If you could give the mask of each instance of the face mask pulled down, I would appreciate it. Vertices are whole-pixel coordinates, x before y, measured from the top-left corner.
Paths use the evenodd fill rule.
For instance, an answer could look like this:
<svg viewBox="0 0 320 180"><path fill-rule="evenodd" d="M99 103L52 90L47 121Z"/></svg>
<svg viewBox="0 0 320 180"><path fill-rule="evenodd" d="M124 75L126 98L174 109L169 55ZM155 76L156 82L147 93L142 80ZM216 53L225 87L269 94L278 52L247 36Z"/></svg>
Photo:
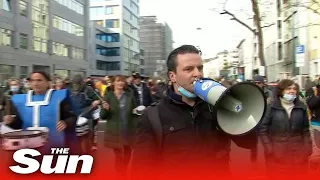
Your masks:
<svg viewBox="0 0 320 180"><path fill-rule="evenodd" d="M190 99L193 99L197 97L197 95L196 95L193 93L192 93L181 86L177 84L179 83L176 83L177 88L178 92L182 94L184 96Z"/></svg>

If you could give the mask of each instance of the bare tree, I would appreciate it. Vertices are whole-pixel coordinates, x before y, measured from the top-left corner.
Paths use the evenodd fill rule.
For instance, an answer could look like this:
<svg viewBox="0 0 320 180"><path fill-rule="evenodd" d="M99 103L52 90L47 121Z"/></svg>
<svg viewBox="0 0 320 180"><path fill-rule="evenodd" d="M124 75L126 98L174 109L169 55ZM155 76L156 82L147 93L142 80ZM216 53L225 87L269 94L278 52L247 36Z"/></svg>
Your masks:
<svg viewBox="0 0 320 180"><path fill-rule="evenodd" d="M263 28L266 28L271 26L275 24L273 23L272 23L265 25L262 26L261 20L267 15L261 16L258 2L256 1L258 0L251 0L252 9L253 15L254 16L249 19L253 19L254 25L256 27L252 27L246 23L244 22L246 21L241 20L233 13L232 13L226 9L226 5L228 1L229 0L225 0L224 5L223 3L223 8L222 12L219 13L222 15L227 15L231 16L231 19L229 20L233 20L245 27L253 33L253 35L257 37L258 41L258 53L260 61L261 66L265 66L265 68L266 70L266 64L264 56L264 52L263 33ZM265 70L265 76L267 76L267 71ZM264 3L267 3L267 1L264 1ZM268 3L272 3L271 1Z"/></svg>

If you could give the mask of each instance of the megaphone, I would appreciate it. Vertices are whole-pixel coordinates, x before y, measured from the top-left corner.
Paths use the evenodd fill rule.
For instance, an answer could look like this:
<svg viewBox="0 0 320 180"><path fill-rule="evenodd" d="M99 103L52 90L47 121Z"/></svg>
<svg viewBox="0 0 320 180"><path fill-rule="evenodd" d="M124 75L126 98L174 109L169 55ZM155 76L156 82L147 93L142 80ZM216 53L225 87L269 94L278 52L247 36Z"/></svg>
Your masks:
<svg viewBox="0 0 320 180"><path fill-rule="evenodd" d="M197 79L194 83L194 93L199 97L210 104L215 106L217 109L217 115L218 127L226 133L232 135L243 135L252 131L259 123L262 119L264 115L266 107L266 100L262 91L260 87L252 83L246 82L241 82L228 88L217 82L213 80L209 79Z"/></svg>

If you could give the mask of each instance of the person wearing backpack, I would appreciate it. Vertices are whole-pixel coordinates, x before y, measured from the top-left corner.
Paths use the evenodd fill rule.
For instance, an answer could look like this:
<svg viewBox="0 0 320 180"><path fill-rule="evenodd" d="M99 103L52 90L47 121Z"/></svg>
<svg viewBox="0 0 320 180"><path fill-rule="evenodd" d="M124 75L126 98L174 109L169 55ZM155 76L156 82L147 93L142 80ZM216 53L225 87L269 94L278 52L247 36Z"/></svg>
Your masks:
<svg viewBox="0 0 320 180"><path fill-rule="evenodd" d="M136 140L133 146L132 158L130 165L130 172L132 179L144 179L148 178L169 179L190 179L192 178L197 179L230 178L231 174L229 164L230 160L231 136L223 132L217 125L216 112L216 108L199 98L193 91L193 83L195 79L203 77L203 63L198 49L191 45L184 45L172 51L167 60L168 76L172 84L168 90L167 96L160 100L160 102L148 108L143 114L138 122L136 136ZM245 143L246 136L238 138L237 145L243 147L241 141Z"/></svg>
<svg viewBox="0 0 320 180"><path fill-rule="evenodd" d="M88 108L97 109L100 102L99 98L95 93L93 88L89 86L87 86L85 82L83 77L79 74L73 77L71 87L69 90L70 94L71 108L72 112L78 117L79 116L87 110ZM89 152L92 147L91 146L91 140L92 132L89 132L89 133L83 136L79 137L81 149L84 152ZM90 121L91 121L95 120L91 118ZM88 116L90 117L94 116L93 115L93 113L92 116ZM94 111L89 111L92 112ZM89 123L92 124L94 123Z"/></svg>

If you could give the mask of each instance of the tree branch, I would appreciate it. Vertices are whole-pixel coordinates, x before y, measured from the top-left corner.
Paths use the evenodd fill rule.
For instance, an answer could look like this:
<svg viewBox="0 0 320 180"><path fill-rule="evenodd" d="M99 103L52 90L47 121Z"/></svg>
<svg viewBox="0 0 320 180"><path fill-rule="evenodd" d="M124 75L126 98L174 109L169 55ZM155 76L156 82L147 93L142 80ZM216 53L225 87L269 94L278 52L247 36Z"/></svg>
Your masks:
<svg viewBox="0 0 320 180"><path fill-rule="evenodd" d="M263 26L260 28L265 28L270 27L274 25L275 25L275 23L271 23L271 24Z"/></svg>
<svg viewBox="0 0 320 180"><path fill-rule="evenodd" d="M255 34L256 34L256 33L255 29L254 29L239 19L232 13L228 12L230 11L224 10L222 10L224 11L219 14L223 15L226 14L232 17L230 20L233 20L237 22L245 27Z"/></svg>

